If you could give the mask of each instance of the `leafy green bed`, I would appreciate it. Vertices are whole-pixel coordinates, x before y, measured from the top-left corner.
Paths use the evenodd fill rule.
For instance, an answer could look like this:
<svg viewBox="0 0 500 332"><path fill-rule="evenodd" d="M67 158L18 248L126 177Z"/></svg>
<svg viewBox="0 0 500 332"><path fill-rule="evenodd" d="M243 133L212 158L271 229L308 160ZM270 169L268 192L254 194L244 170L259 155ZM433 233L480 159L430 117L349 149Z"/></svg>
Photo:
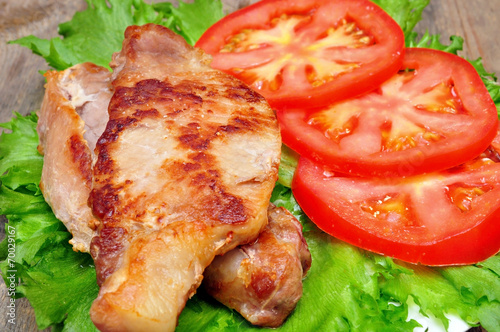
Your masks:
<svg viewBox="0 0 500 332"><path fill-rule="evenodd" d="M274 202L291 210L303 224L305 236L313 258L313 265L304 283L304 295L293 314L278 331L410 331L419 324L413 320L408 320L408 303L412 301L419 305L423 314L436 316L447 328L448 320L444 313L454 313L472 325L479 323L489 331L500 331L500 255L495 256L480 264L460 267L432 268L407 264L364 251L339 241L318 230L301 211L292 196L289 184L296 162L292 154L284 150L280 178L272 197ZM95 331L88 314L89 308L98 291L93 263L89 254L75 253L68 242L71 237L61 222L57 220L44 200L38 186L40 179L43 159L37 152L38 139L35 128L38 117L33 113L27 116L15 115L10 122L0 125L7 130L0 136L0 212L8 218L7 231L15 232L15 258L9 256L9 236L0 245L0 269L7 284L8 270L16 270L16 276L23 281L16 287L16 297L27 297L34 309L38 326L42 329L53 325L53 331ZM152 22L168 26L184 36L192 45L205 29L223 16L222 7L220 1L198 0L193 4L180 3L177 8L167 3L150 5L138 0L109 0L110 9L104 0L87 0L90 8L75 15L71 21L61 24L59 33L64 37L45 40L30 36L15 41L44 57L53 68L61 70L80 62L88 61L107 66L112 53L120 49L124 31L127 25ZM222 306L200 291L189 301L179 320L178 331L256 330L236 313ZM419 40L413 30L429 0L377 0L376 2L398 21L405 33L408 46L431 47L455 53L462 48L462 39L452 36L450 45L441 45L438 36L423 35ZM495 102L500 106L500 89L494 76L485 72L479 59L472 62L483 78Z"/></svg>

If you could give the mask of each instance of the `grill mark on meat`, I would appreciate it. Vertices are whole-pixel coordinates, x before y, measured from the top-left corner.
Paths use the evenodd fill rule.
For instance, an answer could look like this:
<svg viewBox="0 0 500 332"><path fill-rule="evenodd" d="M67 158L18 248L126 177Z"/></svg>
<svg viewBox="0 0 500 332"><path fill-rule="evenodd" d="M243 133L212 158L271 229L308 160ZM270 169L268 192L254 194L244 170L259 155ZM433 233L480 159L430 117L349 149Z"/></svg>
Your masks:
<svg viewBox="0 0 500 332"><path fill-rule="evenodd" d="M232 133L236 132L240 130L240 127L239 127L232 125L222 125L224 126L219 126L217 133L223 132L228 133Z"/></svg>
<svg viewBox="0 0 500 332"><path fill-rule="evenodd" d="M110 119L107 124L106 129L99 139L97 143L100 145L104 145L116 141L119 135L122 131L138 121L138 119L133 117L124 117L126 118Z"/></svg>
<svg viewBox="0 0 500 332"><path fill-rule="evenodd" d="M218 194L208 206L208 211L216 215L218 220L222 222L227 224L231 224L244 223L248 218L244 204L242 199L233 195L227 193L221 190Z"/></svg>
<svg viewBox="0 0 500 332"><path fill-rule="evenodd" d="M277 276L270 271L263 271L257 270L252 273L251 280L250 284L255 293L260 299L264 299L270 297L277 287L276 282Z"/></svg>
<svg viewBox="0 0 500 332"><path fill-rule="evenodd" d="M194 174L192 177L191 183L195 186L202 188L205 186L207 186L213 189L216 182L216 177L212 175L208 172L201 172L197 174Z"/></svg>
<svg viewBox="0 0 500 332"><path fill-rule="evenodd" d="M131 117L125 117L127 118L113 119L109 119L106 129L99 139L97 143L99 147L97 149L97 153L100 154L100 158L97 161L94 167L95 174L112 174L114 170L114 162L110 155L109 151L107 150L108 144L113 142L117 140L121 132L129 127L134 124L138 122L138 119Z"/></svg>
<svg viewBox="0 0 500 332"><path fill-rule="evenodd" d="M259 121L258 119L249 120L238 117L229 120L229 124L227 125L219 126L216 133L218 135L222 133L223 132L227 134L235 133L243 131L253 131L253 129L261 125L262 125Z"/></svg>
<svg viewBox="0 0 500 332"><path fill-rule="evenodd" d="M207 90L207 87L203 85L198 84L197 82L193 82L192 80L182 80L177 84L175 85L176 89L183 91L186 93L190 93L195 94L194 90L195 91L203 92Z"/></svg>
<svg viewBox="0 0 500 332"><path fill-rule="evenodd" d="M169 102L173 100L171 97L166 95L160 96L158 92L163 89L167 90L167 86L160 81L155 79L146 80L140 81L132 87L118 87L115 89L115 93L111 101L110 106L111 109L126 109L130 107L135 107L146 104L153 99L157 102Z"/></svg>
<svg viewBox="0 0 500 332"><path fill-rule="evenodd" d="M184 85L180 84L174 86L168 82L155 79L146 79L136 83L133 87L126 87L120 86L116 88L115 92L110 105L111 109L126 109L133 106L142 105L146 105L151 102L160 103L180 102L188 104L200 104L204 101L201 97L191 92L191 89L187 89Z"/></svg>
<svg viewBox="0 0 500 332"><path fill-rule="evenodd" d="M179 136L178 138L181 144L185 147L190 148L194 150L205 150L209 147L210 141L209 139L205 138L203 138L200 134L196 133L191 133L193 134L188 134Z"/></svg>
<svg viewBox="0 0 500 332"><path fill-rule="evenodd" d="M91 159L90 152L86 143L82 141L81 136L77 135L72 135L69 140L69 146L71 155L74 163L78 165L78 169L85 180L85 184L89 189L92 180L91 167Z"/></svg>
<svg viewBox="0 0 500 332"><path fill-rule="evenodd" d="M119 200L118 192L120 191L120 188L116 188L109 184L105 184L101 189L97 190L92 190L89 196L89 205L93 207L93 212L104 224L108 224L110 219L114 214L115 210L115 206Z"/></svg>
<svg viewBox="0 0 500 332"><path fill-rule="evenodd" d="M97 281L99 286L103 283L106 278L115 271L120 255L126 245L127 236L126 238L127 231L120 227L106 227L100 230L100 237L94 237L91 242L90 248L92 257L93 257L96 265Z"/></svg>
<svg viewBox="0 0 500 332"><path fill-rule="evenodd" d="M99 150L101 154L100 157L96 163L94 169L95 174L109 174L113 173L114 170L113 165L114 163L108 152L105 148L103 148Z"/></svg>
<svg viewBox="0 0 500 332"><path fill-rule="evenodd" d="M157 109L151 108L153 109L143 110L137 109L133 114L134 117L138 119L151 118L159 118L160 116L160 114Z"/></svg>
<svg viewBox="0 0 500 332"><path fill-rule="evenodd" d="M259 103L265 100L261 95L246 86L242 84L235 86L230 86L226 91L226 97L230 99L241 100L250 103Z"/></svg>
<svg viewBox="0 0 500 332"><path fill-rule="evenodd" d="M220 176L219 171L209 167L215 167L215 158L209 154L203 153L191 154L190 158L194 162L181 163L177 162L172 164L166 165L165 169L180 181L189 177L191 185L192 185L202 190L208 188L212 191L203 205L205 206L207 219L214 218L226 224L233 224L244 223L249 218L248 212L245 208L243 200L239 197L228 193L219 180Z"/></svg>
<svg viewBox="0 0 500 332"><path fill-rule="evenodd" d="M184 171L187 172L195 171L201 169L201 165L199 163L195 163L187 162L189 163L184 163L182 166Z"/></svg>
<svg viewBox="0 0 500 332"><path fill-rule="evenodd" d="M189 154L188 157L192 160L196 162L203 163L201 162L206 163L213 162L214 158L210 155L204 152L194 152L196 153Z"/></svg>
<svg viewBox="0 0 500 332"><path fill-rule="evenodd" d="M120 193L124 191L129 186L134 182L130 180L126 180L122 186L114 186L110 184L103 185L100 190L92 190L92 191L89 197L89 204L94 206L94 214L100 218L101 222L104 227L113 226L120 223L120 219L129 214L130 211L135 211L136 207L139 203L138 202L145 199L145 193L134 198L126 198L122 200ZM147 213L143 212L144 213L139 213L134 216L136 220L139 220ZM121 206L121 209L117 210L115 206ZM128 202L128 204L123 204L124 202Z"/></svg>
<svg viewBox="0 0 500 332"><path fill-rule="evenodd" d="M184 110L178 109L172 112L168 112L166 115L170 117L175 117L183 112L183 111Z"/></svg>
<svg viewBox="0 0 500 332"><path fill-rule="evenodd" d="M232 119L231 118L231 122L235 124L233 126L240 128L246 128L253 129L251 128L258 125L262 125L261 124L258 119L251 119L253 120L245 119L240 117L236 117Z"/></svg>
<svg viewBox="0 0 500 332"><path fill-rule="evenodd" d="M217 126L206 126L209 128L203 132L198 131L200 127L198 123L191 123L181 129L184 134L178 137L178 139L182 146L195 150L201 151L209 149L211 141L215 139L219 139L222 135L227 135L251 131L262 127L262 121L260 121L258 117L251 119L247 119L237 116L229 120L229 124Z"/></svg>

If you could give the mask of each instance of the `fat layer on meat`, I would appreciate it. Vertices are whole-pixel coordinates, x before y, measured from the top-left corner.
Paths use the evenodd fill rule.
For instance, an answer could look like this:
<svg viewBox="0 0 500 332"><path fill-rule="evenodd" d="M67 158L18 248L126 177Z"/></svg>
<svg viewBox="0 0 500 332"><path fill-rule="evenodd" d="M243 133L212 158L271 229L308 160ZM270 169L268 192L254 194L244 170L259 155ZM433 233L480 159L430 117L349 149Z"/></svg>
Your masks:
<svg viewBox="0 0 500 332"><path fill-rule="evenodd" d="M91 317L98 328L104 331L166 331L175 329L177 319L187 300L201 283L203 271L217 255L254 240L266 224L268 202L277 177L281 143L278 125L274 113L262 97L234 78L210 68L210 58L200 50L190 47L183 39L166 28L150 24L141 27L133 26L126 30L122 51L115 55L111 65L114 69L113 94L109 107L109 123L96 145L97 158L93 171L93 187L89 200L94 213L101 221L91 245L91 253L95 261L100 291L91 309Z"/></svg>

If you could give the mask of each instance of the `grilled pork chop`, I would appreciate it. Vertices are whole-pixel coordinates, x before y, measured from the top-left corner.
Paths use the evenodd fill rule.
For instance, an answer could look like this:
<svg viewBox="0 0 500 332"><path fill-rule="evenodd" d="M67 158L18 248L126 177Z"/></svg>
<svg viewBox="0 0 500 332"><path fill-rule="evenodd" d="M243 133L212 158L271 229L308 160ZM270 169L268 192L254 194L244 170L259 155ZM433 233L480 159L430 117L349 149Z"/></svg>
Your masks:
<svg viewBox="0 0 500 332"><path fill-rule="evenodd" d="M159 331L174 330L180 313L187 300L201 283L203 271L217 255L254 240L266 224L268 202L277 177L281 143L278 125L274 114L264 99L234 78L209 67L210 58L201 51L188 46L182 38L164 27L150 24L141 27L133 26L126 30L122 51L114 56L111 66L114 70L113 93L109 107L109 121L96 146L97 160L93 170L93 187L89 199L93 212L101 222L91 244L91 253L95 261L100 292L91 309L91 317L98 328L104 331L132 330Z"/></svg>
<svg viewBox="0 0 500 332"><path fill-rule="evenodd" d="M302 294L302 280L311 265L311 256L306 243L302 235L302 226L292 214L285 209L270 204L268 210L268 224L255 243L243 245L221 256L217 256L204 273L205 278L203 284L208 293L225 305L236 310L250 322L255 325L270 327L277 327L281 325L295 307Z"/></svg>
<svg viewBox="0 0 500 332"><path fill-rule="evenodd" d="M72 67L63 72L48 71L47 76L46 94L39 117L38 131L42 140L39 149L57 152L46 155L42 183L51 183L44 192L46 198L55 197L63 202L51 200L55 212L72 233L75 250L88 251L95 221L87 202L90 191L89 175L91 171L90 156L95 160L93 151L98 138L102 133L108 120L107 107L112 94L110 88L111 74L107 69L87 63ZM301 234L300 224L291 214L271 204L268 210L268 223L256 242L236 248L214 261L205 272L205 287L214 297L236 309L254 324L268 326L275 326L285 319L297 301L302 289L301 279L310 264L310 255ZM245 258L246 278L234 277ZM75 137L80 148L75 149ZM222 271L226 272L224 276L218 276ZM60 158L54 161L49 158Z"/></svg>

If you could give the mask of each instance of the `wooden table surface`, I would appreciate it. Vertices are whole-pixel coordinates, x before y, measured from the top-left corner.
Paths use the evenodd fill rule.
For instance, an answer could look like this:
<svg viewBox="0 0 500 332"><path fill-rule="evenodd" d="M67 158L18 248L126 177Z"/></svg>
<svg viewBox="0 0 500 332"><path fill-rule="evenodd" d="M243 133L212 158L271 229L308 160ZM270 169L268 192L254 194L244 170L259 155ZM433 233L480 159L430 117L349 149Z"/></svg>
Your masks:
<svg viewBox="0 0 500 332"><path fill-rule="evenodd" d="M57 37L57 24L71 19L75 11L86 8L85 0L68 0L64 1L50 0L0 0L0 71L0 122L8 121L14 111L26 114L39 108L43 94L44 79L37 71L48 68L43 58L33 55L29 50L17 45L6 45L7 41L31 34L44 38ZM461 55L470 59L482 58L486 69L490 72L500 73L500 34L497 30L500 23L500 8L497 1L485 0L432 0L424 12L423 19L416 28L421 33L428 31L433 34L440 33L443 43L451 35L459 35L465 38L464 50ZM26 299L16 300L17 314L17 323L14 327L7 323L7 305L6 286L0 281L0 331L11 331L28 332L37 330L33 312ZM223 0L225 11L229 12L255 2L255 0Z"/></svg>

